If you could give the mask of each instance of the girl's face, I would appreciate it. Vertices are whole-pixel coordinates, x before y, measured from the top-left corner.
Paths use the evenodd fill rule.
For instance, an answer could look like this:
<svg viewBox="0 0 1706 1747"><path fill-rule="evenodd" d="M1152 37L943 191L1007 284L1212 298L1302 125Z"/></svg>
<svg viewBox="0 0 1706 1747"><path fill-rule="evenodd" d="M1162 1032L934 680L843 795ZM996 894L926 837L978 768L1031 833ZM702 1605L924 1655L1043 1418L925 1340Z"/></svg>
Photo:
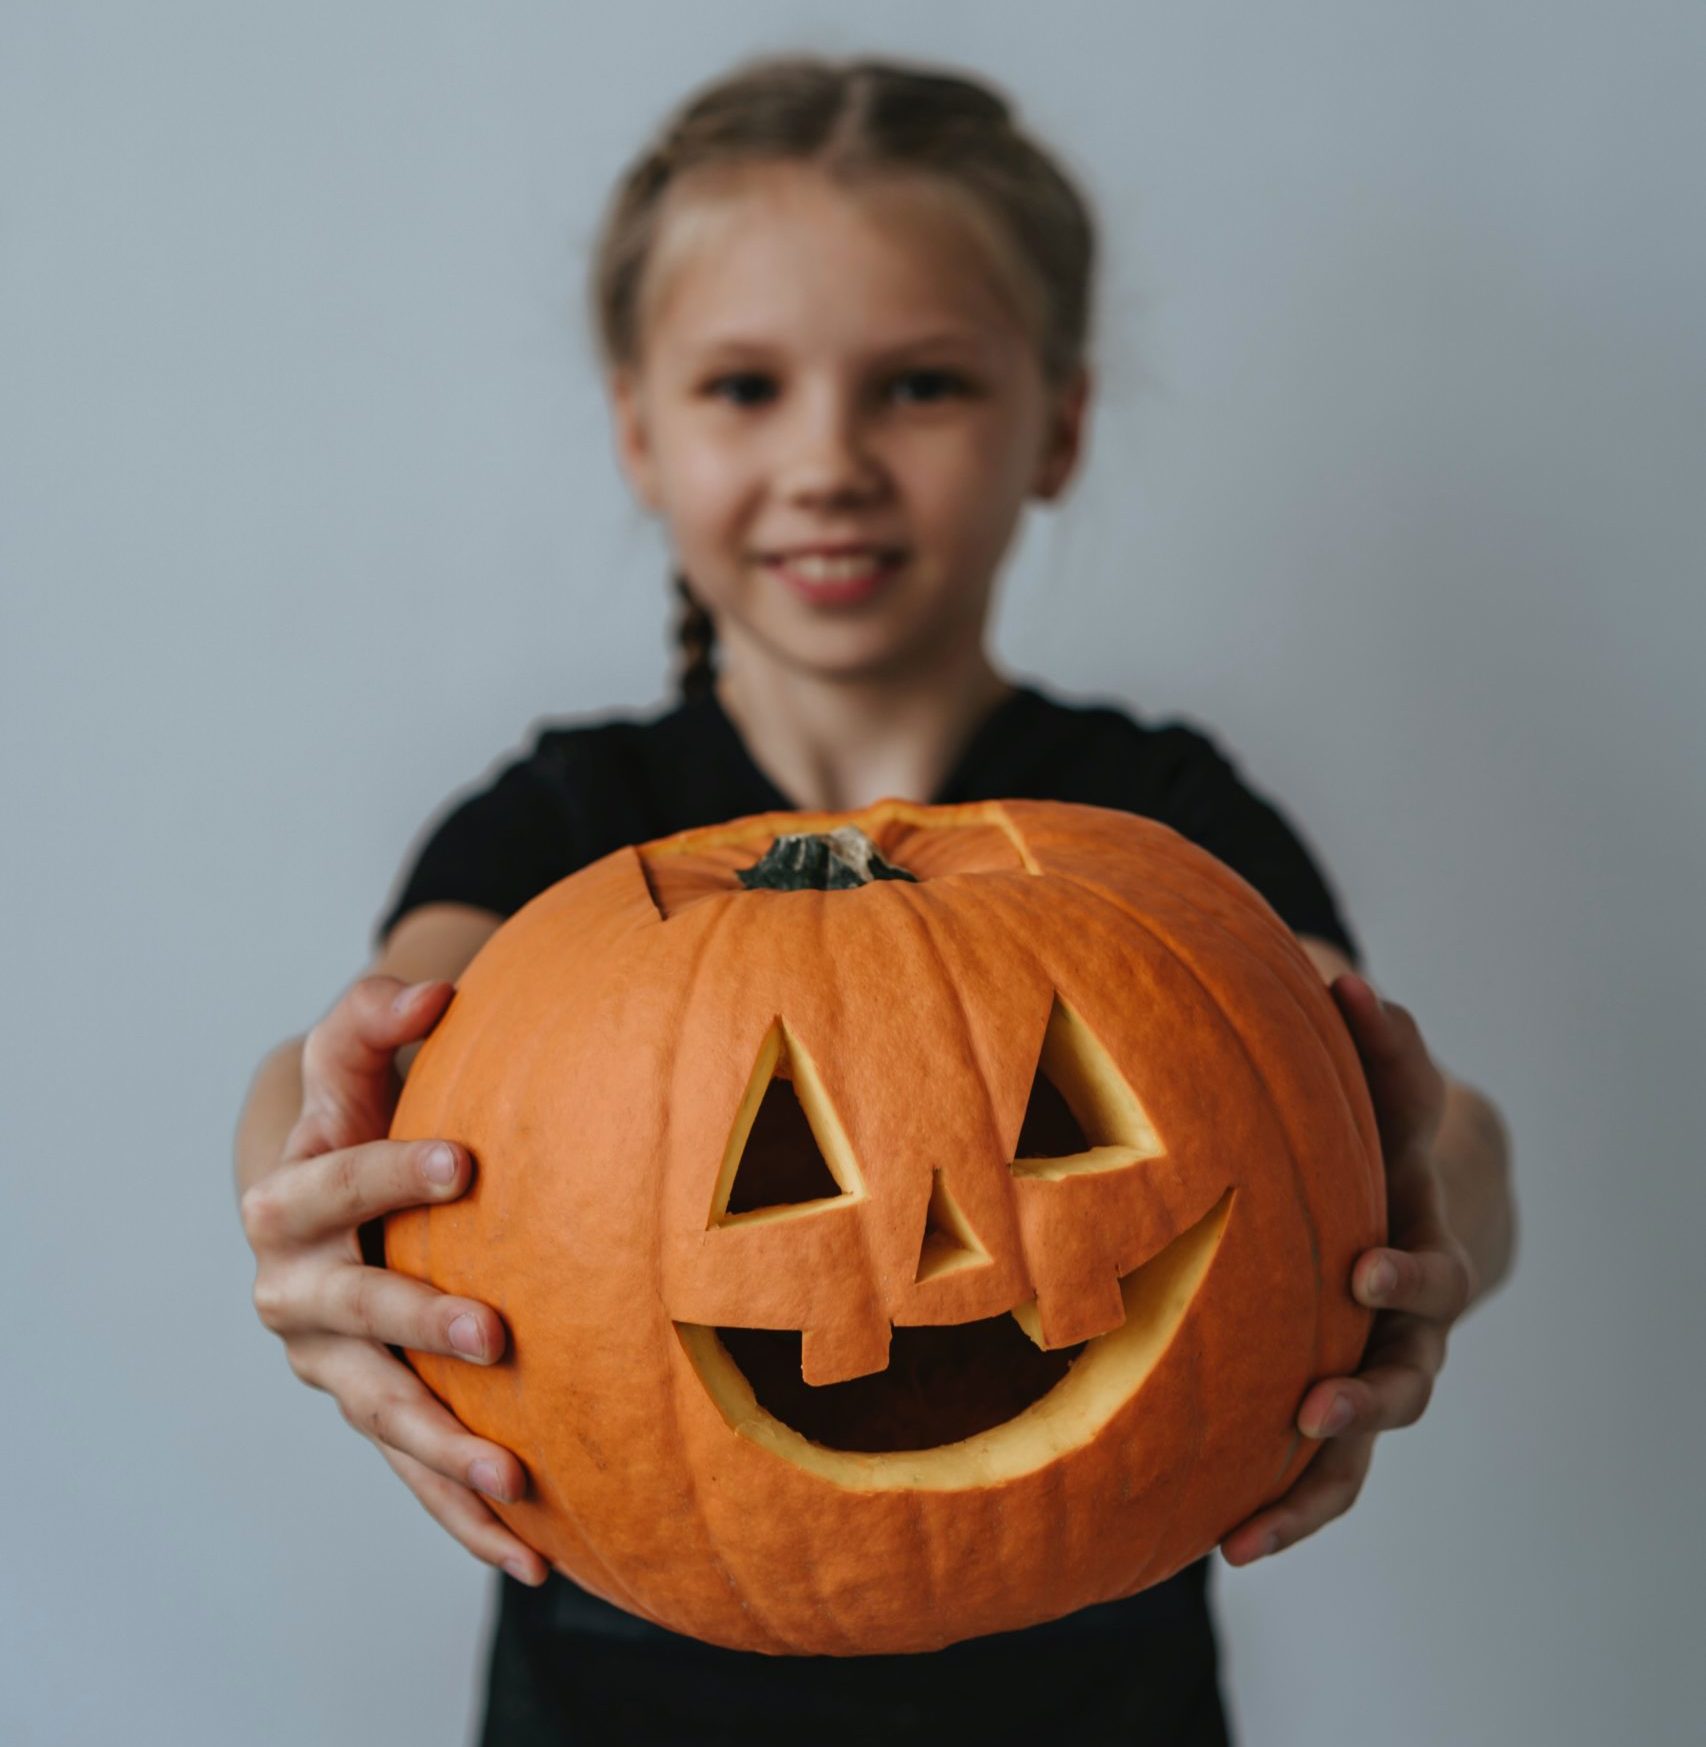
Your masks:
<svg viewBox="0 0 1706 1747"><path fill-rule="evenodd" d="M897 180L850 195L805 165L752 166L727 189L699 191L667 214L648 280L642 366L611 380L619 459L638 497L665 520L678 565L710 612L732 660L769 660L829 678L901 673L980 644L996 572L1026 498L1052 499L1070 476L1078 449L1088 379L1050 395L1024 324L998 292L994 266L963 211L930 185ZM812 578L777 558L803 547L847 542L899 557L860 579Z"/></svg>

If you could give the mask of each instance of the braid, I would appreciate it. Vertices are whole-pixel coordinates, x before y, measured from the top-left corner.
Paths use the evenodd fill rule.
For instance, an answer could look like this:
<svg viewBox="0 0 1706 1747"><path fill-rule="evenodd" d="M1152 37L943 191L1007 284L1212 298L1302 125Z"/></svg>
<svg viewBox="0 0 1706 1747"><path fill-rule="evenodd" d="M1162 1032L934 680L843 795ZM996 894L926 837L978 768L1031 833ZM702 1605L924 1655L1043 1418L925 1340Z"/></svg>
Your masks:
<svg viewBox="0 0 1706 1747"><path fill-rule="evenodd" d="M714 620L692 591L684 574L678 571L671 577L679 605L675 636L679 656L678 683L681 696L685 701L694 701L710 693L716 670L715 659L716 637Z"/></svg>

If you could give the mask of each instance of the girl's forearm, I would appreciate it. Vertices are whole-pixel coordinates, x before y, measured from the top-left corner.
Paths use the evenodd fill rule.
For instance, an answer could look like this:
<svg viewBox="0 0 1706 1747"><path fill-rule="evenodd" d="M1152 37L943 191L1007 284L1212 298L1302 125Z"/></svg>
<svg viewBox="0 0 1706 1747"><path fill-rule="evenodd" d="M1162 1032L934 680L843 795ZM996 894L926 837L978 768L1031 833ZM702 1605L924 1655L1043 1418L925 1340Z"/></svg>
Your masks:
<svg viewBox="0 0 1706 1747"><path fill-rule="evenodd" d="M299 1036L287 1040L268 1053L256 1070L238 1122L235 1144L235 1186L239 1201L245 1191L277 1163L285 1140L300 1113L302 1102L301 1054L304 1039Z"/></svg>
<svg viewBox="0 0 1706 1747"><path fill-rule="evenodd" d="M1510 1271L1515 1246L1515 1220L1509 1131L1495 1105L1477 1089L1450 1079L1446 1109L1433 1149L1433 1160L1443 1192L1446 1224L1468 1253L1472 1276L1470 1304L1476 1303L1501 1284Z"/></svg>

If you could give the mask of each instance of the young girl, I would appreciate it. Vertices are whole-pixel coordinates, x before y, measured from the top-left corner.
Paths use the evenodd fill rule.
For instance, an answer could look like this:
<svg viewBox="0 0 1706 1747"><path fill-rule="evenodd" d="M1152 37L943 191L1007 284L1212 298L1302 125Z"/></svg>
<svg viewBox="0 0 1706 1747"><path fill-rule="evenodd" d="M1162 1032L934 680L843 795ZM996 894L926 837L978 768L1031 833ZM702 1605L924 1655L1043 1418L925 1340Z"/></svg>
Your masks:
<svg viewBox="0 0 1706 1747"><path fill-rule="evenodd" d="M267 1056L238 1128L237 1171L245 1230L257 1257L255 1305L302 1380L329 1392L446 1530L506 1575L488 1676L485 1743L925 1740L1225 1741L1204 1560L1141 1594L1034 1628L911 1657L773 1658L707 1647L611 1608L549 1570L481 1501L519 1497L528 1482L515 1454L470 1434L401 1363L400 1346L496 1362L506 1333L495 1311L376 1267L371 1223L392 1208L462 1194L478 1165L460 1147L387 1141L399 1067L444 1011L455 979L501 920L546 886L619 846L743 814L789 807L845 810L891 795L940 802L1034 796L1120 807L1168 822L1243 873L1304 940L1357 1040L1380 1118L1391 1205L1391 1245L1358 1259L1351 1290L1380 1314L1359 1376L1320 1380L1297 1406L1300 1431L1325 1443L1298 1484L1221 1543L1232 1565L1291 1544L1348 1508L1362 1484L1375 1434L1418 1418L1442 1362L1448 1326L1508 1268L1512 1225L1502 1124L1488 1100L1434 1067L1411 1018L1352 973L1359 953L1327 883L1293 830L1201 732L1063 700L998 673L984 646L995 580L1025 502L1057 498L1078 464L1088 393L1093 231L1083 200L997 96L973 81L887 63L788 59L751 64L695 95L621 181L596 254L593 297L621 464L636 494L667 528L681 602L682 702L660 715L553 726L436 826L378 929L375 961L316 1027Z"/></svg>

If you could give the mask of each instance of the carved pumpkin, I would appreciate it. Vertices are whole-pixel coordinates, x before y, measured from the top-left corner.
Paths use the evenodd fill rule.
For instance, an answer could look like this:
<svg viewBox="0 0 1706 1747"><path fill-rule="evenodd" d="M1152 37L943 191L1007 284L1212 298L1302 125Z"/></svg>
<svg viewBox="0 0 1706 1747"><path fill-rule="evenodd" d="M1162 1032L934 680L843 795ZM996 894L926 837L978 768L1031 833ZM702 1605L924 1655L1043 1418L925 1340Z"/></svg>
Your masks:
<svg viewBox="0 0 1706 1747"><path fill-rule="evenodd" d="M1301 1396L1318 1377L1355 1368L1370 1321L1347 1287L1354 1256L1384 1236L1384 1183L1374 1114L1350 1036L1299 942L1245 881L1167 827L1120 811L1039 801L931 807L889 800L852 815L762 815L618 851L557 884L505 923L473 962L407 1080L392 1133L458 1139L477 1160L467 1196L387 1221L389 1265L494 1305L510 1327L510 1355L494 1368L412 1353L418 1373L468 1426L517 1452L531 1479L526 1501L495 1507L517 1533L588 1590L664 1626L730 1647L777 1653L912 1652L1057 1616L1165 1579L1293 1481L1317 1447L1294 1429Z"/></svg>

